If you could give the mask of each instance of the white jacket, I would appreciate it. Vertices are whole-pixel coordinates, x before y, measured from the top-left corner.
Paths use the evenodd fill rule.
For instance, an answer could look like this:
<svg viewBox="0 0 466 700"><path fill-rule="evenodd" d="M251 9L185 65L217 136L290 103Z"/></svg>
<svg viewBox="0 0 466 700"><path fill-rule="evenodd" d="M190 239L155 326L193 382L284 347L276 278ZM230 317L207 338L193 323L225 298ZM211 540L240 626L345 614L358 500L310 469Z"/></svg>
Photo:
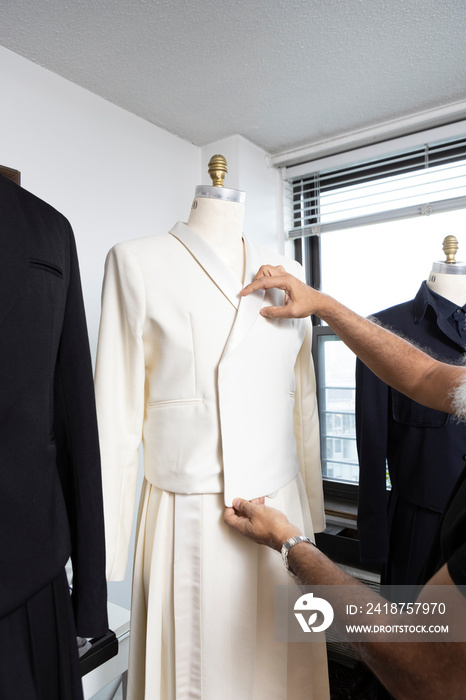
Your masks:
<svg viewBox="0 0 466 700"><path fill-rule="evenodd" d="M124 576L134 505L138 465L138 446L143 440L145 479L162 489L180 493L224 493L227 506L237 496L249 499L271 494L293 479L301 469L309 499L315 531L324 528L318 423L313 366L311 356L311 326L308 319L272 320L259 315L261 306L283 304L283 293L277 290L262 291L240 298L241 283L207 243L184 223L177 223L170 233L117 244L107 255L95 382L102 461L108 568L113 579ZM252 281L262 263L281 264L291 273L303 277L298 263L257 247L245 238L245 284Z"/></svg>

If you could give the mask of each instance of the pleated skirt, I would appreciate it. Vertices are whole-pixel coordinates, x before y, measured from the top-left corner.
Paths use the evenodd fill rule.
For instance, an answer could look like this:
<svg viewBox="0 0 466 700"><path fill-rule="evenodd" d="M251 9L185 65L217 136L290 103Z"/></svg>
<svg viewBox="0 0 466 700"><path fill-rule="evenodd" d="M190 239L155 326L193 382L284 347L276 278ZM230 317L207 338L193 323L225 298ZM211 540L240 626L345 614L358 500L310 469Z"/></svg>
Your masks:
<svg viewBox="0 0 466 700"><path fill-rule="evenodd" d="M31 598L23 605L0 620L0 700L79 700L83 699L75 626L66 574L64 570L60 575Z"/></svg>
<svg viewBox="0 0 466 700"><path fill-rule="evenodd" d="M224 524L223 494L182 495L166 492L144 481L141 497L134 567L128 688L128 700L318 700L326 700L329 696L327 665L325 642L287 644L274 641L274 588L278 585L294 585L277 552L255 544ZM265 502L282 511L310 537L314 533L302 478L298 477Z"/></svg>

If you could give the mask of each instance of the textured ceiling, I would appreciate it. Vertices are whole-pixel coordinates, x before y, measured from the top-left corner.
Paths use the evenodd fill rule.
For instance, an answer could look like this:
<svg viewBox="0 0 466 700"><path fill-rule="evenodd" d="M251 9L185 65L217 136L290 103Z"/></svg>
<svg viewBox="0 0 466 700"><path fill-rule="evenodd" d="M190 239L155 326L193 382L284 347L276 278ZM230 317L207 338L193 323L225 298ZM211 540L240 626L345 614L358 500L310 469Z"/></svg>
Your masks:
<svg viewBox="0 0 466 700"><path fill-rule="evenodd" d="M199 146L238 133L273 154L466 99L466 0L252 0L41 0L0 0L0 44Z"/></svg>

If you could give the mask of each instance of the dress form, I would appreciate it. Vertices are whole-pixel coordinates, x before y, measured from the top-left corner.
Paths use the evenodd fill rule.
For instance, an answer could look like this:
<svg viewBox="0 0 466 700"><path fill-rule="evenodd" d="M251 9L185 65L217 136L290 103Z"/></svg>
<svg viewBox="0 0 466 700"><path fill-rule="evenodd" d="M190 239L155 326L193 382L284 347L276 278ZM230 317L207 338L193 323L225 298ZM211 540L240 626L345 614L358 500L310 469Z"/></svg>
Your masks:
<svg viewBox="0 0 466 700"><path fill-rule="evenodd" d="M227 166L225 158L220 155L214 155L209 162L209 173L213 181L213 186L197 186L187 225L210 244L217 254L227 265L242 283L244 278L244 259L243 228L245 193L239 190L227 189L223 186L223 180L227 172Z"/></svg>
<svg viewBox="0 0 466 700"><path fill-rule="evenodd" d="M319 434L311 353L311 327L307 321L273 324L259 315L261 296L239 299L244 256L242 237L244 194L215 184L197 188L188 224L178 222L169 233L119 243L110 251L106 272L96 377L107 500L109 576L116 581L125 574L138 467L140 435L144 443L144 472L134 559L128 700L187 700L191 698L235 700L238 695L254 700L268 700L272 697L303 700L311 694L320 700L329 699L325 643L301 646L290 655L287 646L273 641L273 585L287 584L288 576L275 552L264 552L254 543L232 533L223 521L226 482L244 460L227 457L244 444L246 458L261 453L264 476L268 478L274 455L264 457L264 442L256 417L244 420L244 407L255 403L248 397L261 395L261 423L267 435L272 423L262 418L263 411L285 412L276 425L284 426L283 459L274 459L278 469L302 455L305 480L297 476L279 489L274 505L307 534L324 527L319 463ZM280 264L300 275L299 265L272 251L264 251L245 237L247 280L265 263ZM271 361L269 336L273 337L275 348L283 347L283 358ZM152 470L163 471L177 481L166 485ZM293 432L295 409L297 426L306 415L306 432ZM270 366L280 382L281 396L268 377ZM192 476L197 484L183 486L182 480ZM245 487L252 479L245 474Z"/></svg>
<svg viewBox="0 0 466 700"><path fill-rule="evenodd" d="M434 262L426 285L434 292L451 301L462 308L466 303L466 263L456 262L455 257L458 247L457 239L453 236L447 236L443 242L443 249L446 256L446 260L442 262Z"/></svg>

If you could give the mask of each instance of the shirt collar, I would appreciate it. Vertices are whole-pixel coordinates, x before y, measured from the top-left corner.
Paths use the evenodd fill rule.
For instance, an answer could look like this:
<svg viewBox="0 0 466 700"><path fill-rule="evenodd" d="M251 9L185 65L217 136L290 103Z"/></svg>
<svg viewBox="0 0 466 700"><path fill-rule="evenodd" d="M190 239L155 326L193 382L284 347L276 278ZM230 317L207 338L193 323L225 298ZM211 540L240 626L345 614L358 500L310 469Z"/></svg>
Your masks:
<svg viewBox="0 0 466 700"><path fill-rule="evenodd" d="M445 298L430 290L425 280L423 281L419 290L414 300L415 322L417 323L423 319L425 315L428 306L431 306L437 318L439 317L447 318L453 314L457 309L457 305Z"/></svg>

